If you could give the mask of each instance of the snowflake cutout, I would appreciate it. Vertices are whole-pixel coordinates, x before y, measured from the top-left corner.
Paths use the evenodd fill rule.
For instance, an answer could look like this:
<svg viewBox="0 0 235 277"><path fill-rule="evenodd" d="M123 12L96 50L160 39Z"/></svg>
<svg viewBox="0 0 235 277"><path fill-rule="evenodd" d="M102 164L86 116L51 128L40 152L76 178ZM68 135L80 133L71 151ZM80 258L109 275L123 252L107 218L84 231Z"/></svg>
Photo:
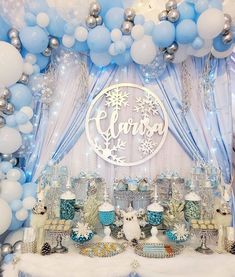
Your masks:
<svg viewBox="0 0 235 277"><path fill-rule="evenodd" d="M103 147L95 140L93 141L95 146L96 150L100 152L104 158L112 160L116 162L121 163L125 162L125 157L121 156L119 158L118 154L119 150L124 150L126 146L126 142L119 139L117 140L116 144L111 145L112 136L111 135L109 130L107 133L103 135L104 143L104 147Z"/></svg>
<svg viewBox="0 0 235 277"><path fill-rule="evenodd" d="M105 105L108 107L112 107L116 110L120 110L123 107L127 107L128 105L128 99L129 93L124 92L119 88L115 88L107 92L106 93L106 100Z"/></svg>
<svg viewBox="0 0 235 277"><path fill-rule="evenodd" d="M142 140L139 146L138 150L143 153L144 156L148 155L153 153L157 145L157 144L153 142L153 140L149 138L146 138Z"/></svg>
<svg viewBox="0 0 235 277"><path fill-rule="evenodd" d="M177 240L182 241L187 240L188 236L189 236L189 232L185 226L184 224L175 224L174 228L172 232L172 233L176 236Z"/></svg>
<svg viewBox="0 0 235 277"><path fill-rule="evenodd" d="M155 99L148 94L146 96L142 98L143 97L137 97L136 100L137 105L134 107L134 111L137 112L141 112L144 117L148 117L151 115L155 116L159 114L159 109L158 111L159 105L159 103L157 99Z"/></svg>

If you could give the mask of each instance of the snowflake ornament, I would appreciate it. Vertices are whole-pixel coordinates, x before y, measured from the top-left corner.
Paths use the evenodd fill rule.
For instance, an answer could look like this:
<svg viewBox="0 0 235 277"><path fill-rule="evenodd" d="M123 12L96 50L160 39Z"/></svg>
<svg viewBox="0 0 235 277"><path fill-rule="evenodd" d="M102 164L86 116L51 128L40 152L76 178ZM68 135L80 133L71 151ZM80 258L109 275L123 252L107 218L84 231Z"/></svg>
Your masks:
<svg viewBox="0 0 235 277"><path fill-rule="evenodd" d="M189 232L185 226L184 224L175 224L175 225L172 232L176 237L178 241L183 241L187 240L188 236L189 236Z"/></svg>
<svg viewBox="0 0 235 277"><path fill-rule="evenodd" d="M156 142L155 144L151 138L144 138L141 142L138 149L144 156L148 155L153 153L157 145Z"/></svg>
<svg viewBox="0 0 235 277"><path fill-rule="evenodd" d="M157 99L155 99L148 94L144 97L137 97L136 100L137 105L134 107L134 111L137 112L141 112L142 116L150 118L148 117L151 115L155 116L159 114L159 103Z"/></svg>
<svg viewBox="0 0 235 277"><path fill-rule="evenodd" d="M108 107L112 107L116 110L120 110L123 107L127 107L128 105L128 99L129 93L124 92L119 88L115 88L107 92L106 93L106 100L105 105Z"/></svg>

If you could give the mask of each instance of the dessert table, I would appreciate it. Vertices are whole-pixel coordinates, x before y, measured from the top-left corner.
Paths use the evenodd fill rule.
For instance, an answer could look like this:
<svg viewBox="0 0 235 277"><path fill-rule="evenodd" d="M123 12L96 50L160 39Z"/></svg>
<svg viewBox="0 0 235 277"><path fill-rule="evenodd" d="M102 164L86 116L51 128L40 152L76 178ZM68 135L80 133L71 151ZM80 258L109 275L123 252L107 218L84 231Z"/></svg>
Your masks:
<svg viewBox="0 0 235 277"><path fill-rule="evenodd" d="M180 255L166 259L152 259L141 257L135 254L133 248L128 247L125 252L116 256L107 258L92 258L80 255L77 248L70 244L68 254L55 254L48 256L42 256L38 254L24 254L20 256L20 260L14 265L6 265L3 277L17 277L20 272L24 272L19 276L26 277L85 277L126 277L132 270L131 264L134 260L138 260L139 266L136 271L142 277L189 277L235 277L234 261L235 261L233 254L219 254L215 253L211 255L205 255L195 252L194 248L199 245L197 243L193 246L187 246Z"/></svg>

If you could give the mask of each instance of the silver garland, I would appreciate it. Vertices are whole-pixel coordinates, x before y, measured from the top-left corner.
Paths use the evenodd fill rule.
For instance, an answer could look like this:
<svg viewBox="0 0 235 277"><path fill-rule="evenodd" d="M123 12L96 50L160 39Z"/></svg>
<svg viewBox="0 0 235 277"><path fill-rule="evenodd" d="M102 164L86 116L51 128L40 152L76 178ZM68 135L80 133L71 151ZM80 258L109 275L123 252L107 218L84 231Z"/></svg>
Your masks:
<svg viewBox="0 0 235 277"><path fill-rule="evenodd" d="M189 110L191 106L191 102L192 86L192 82L191 75L186 62L182 62L181 69L181 75L182 93L182 112L184 116L186 115Z"/></svg>

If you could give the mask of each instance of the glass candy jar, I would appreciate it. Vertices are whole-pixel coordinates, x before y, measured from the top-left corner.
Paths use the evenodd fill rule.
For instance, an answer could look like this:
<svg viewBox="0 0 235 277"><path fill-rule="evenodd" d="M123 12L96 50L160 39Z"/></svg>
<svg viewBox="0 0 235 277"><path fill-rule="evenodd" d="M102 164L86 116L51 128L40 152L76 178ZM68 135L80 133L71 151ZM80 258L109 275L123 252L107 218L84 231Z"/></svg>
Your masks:
<svg viewBox="0 0 235 277"><path fill-rule="evenodd" d="M162 223L163 215L163 208L159 203L155 202L151 204L147 207L147 218L150 225L156 226L161 224Z"/></svg>
<svg viewBox="0 0 235 277"><path fill-rule="evenodd" d="M192 219L200 219L201 215L201 199L199 195L194 192L189 192L185 197L185 211L184 209L185 218L188 222Z"/></svg>
<svg viewBox="0 0 235 277"><path fill-rule="evenodd" d="M69 220L73 220L73 219L75 215L75 207L76 197L74 193L68 188L61 196L60 199L60 219Z"/></svg>
<svg viewBox="0 0 235 277"><path fill-rule="evenodd" d="M102 225L108 226L113 224L115 220L115 211L114 206L107 202L104 202L99 208L99 220Z"/></svg>

